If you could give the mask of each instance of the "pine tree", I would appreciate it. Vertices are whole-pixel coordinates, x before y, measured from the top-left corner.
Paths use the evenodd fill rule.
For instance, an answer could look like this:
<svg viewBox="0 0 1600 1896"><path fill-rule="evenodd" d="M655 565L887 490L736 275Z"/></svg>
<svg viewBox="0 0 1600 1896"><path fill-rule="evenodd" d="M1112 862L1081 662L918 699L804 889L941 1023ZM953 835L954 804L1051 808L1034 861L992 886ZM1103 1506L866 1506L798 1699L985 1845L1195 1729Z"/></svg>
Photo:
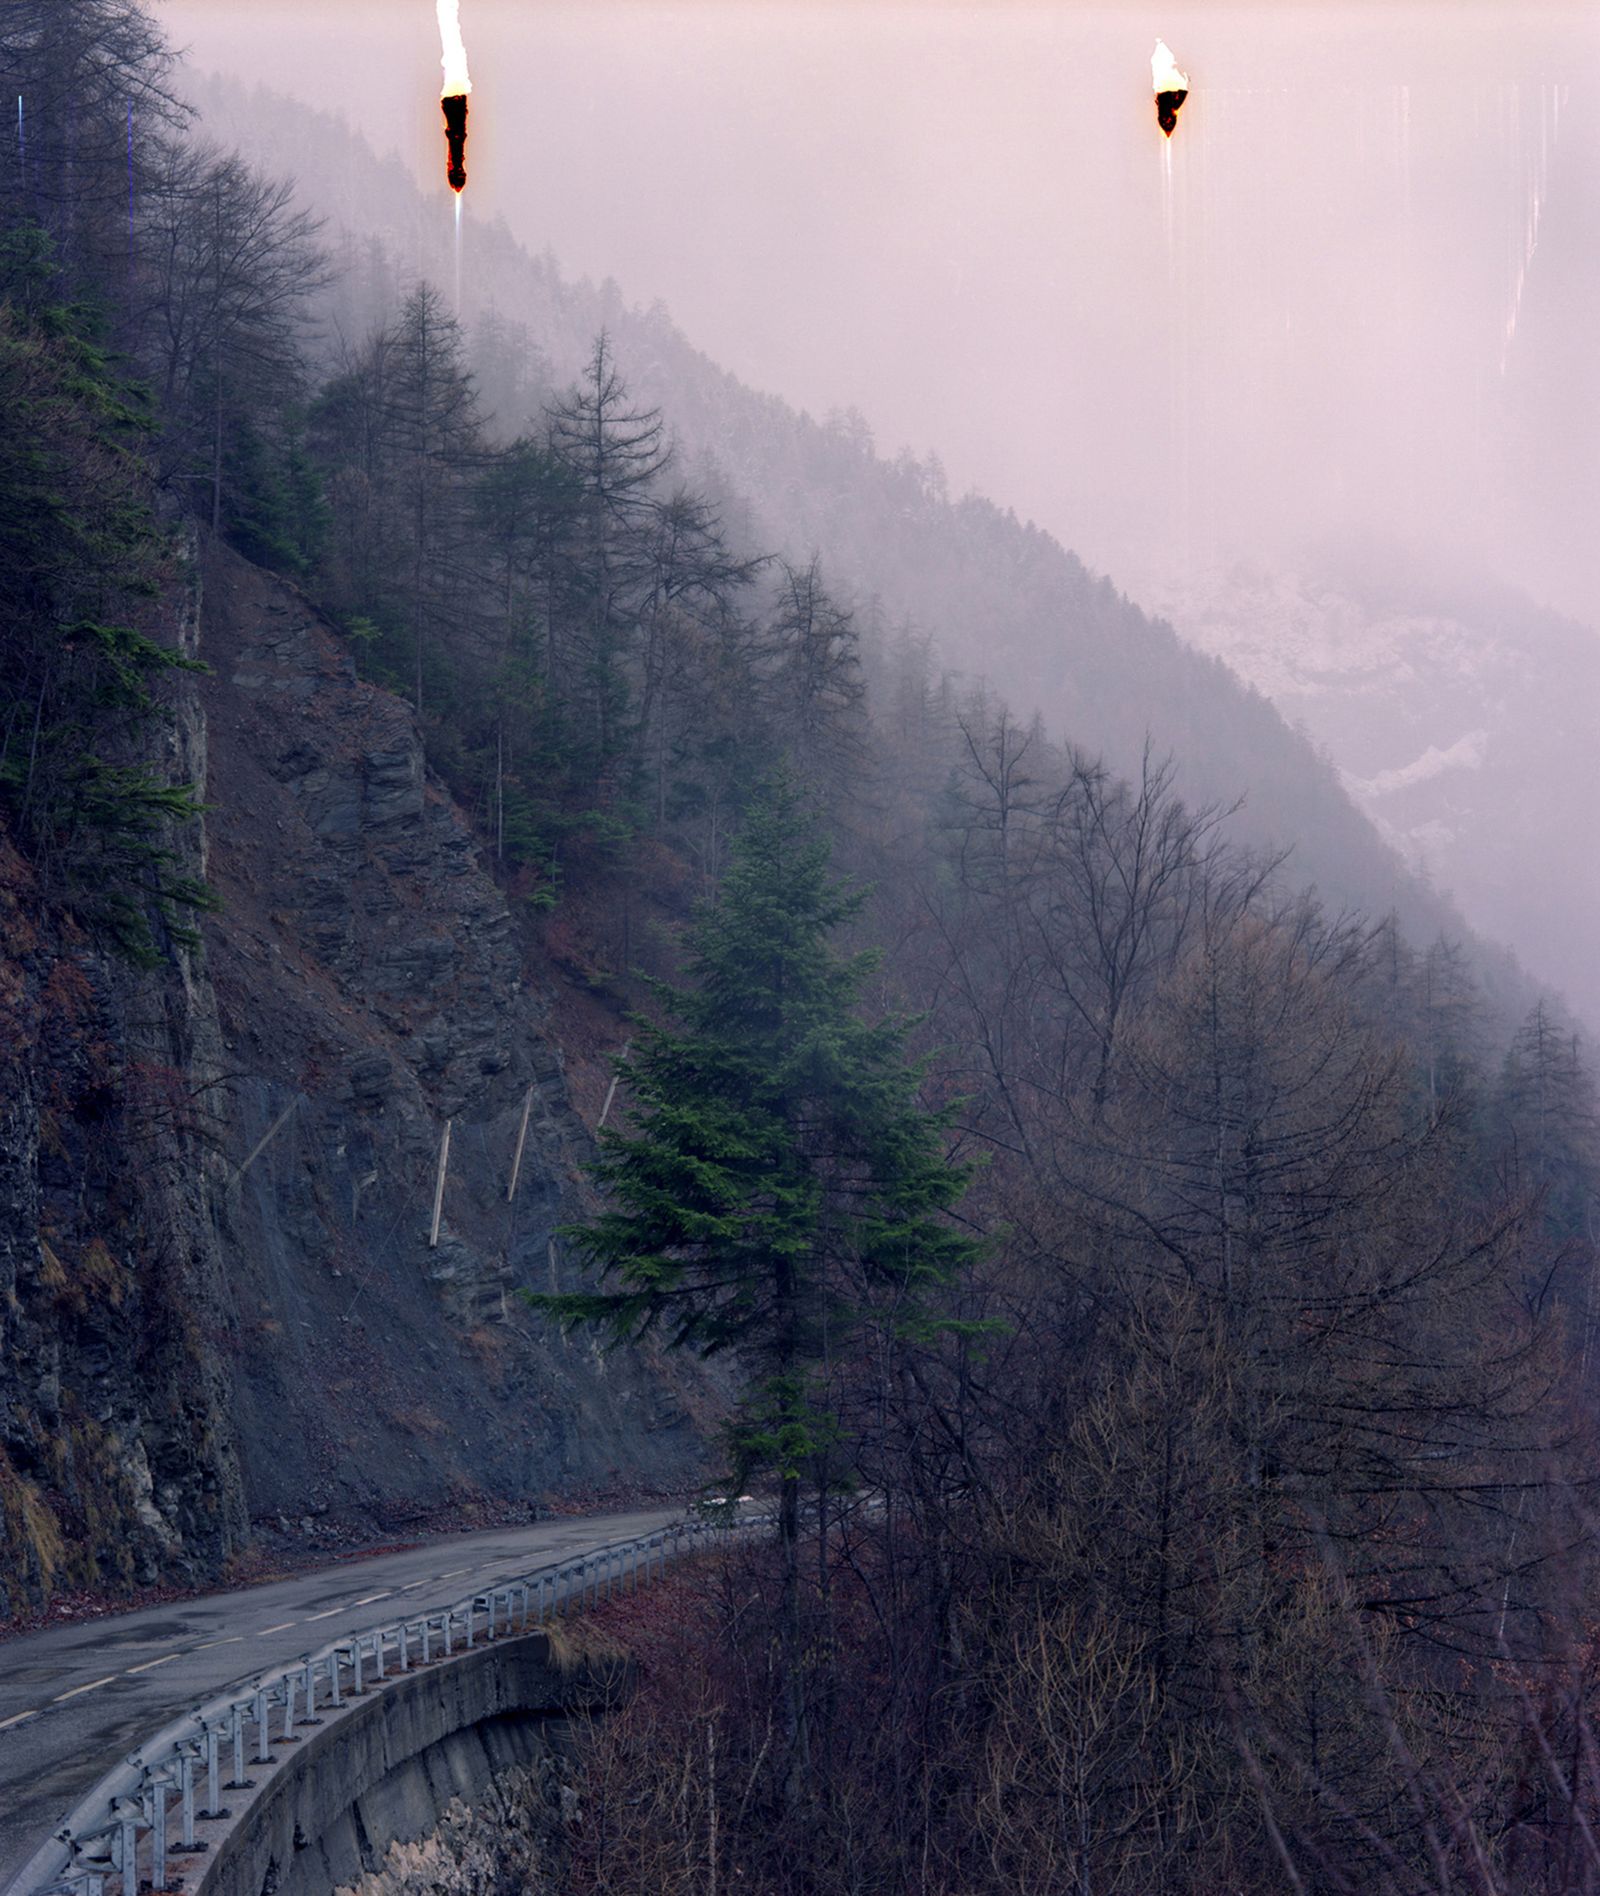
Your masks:
<svg viewBox="0 0 1600 1896"><path fill-rule="evenodd" d="M857 912L863 898L829 881L829 847L807 816L793 782L781 777L755 797L716 903L702 912L691 934L691 987L656 989L673 1024L640 1026L628 1072L635 1097L630 1134L605 1134L595 1173L608 1201L594 1221L568 1234L602 1279L602 1288L533 1300L565 1321L600 1324L620 1342L660 1329L674 1346L738 1355L748 1379L732 1440L738 1477L770 1470L779 1480L791 1742L803 1753L804 1714L796 1668L800 1487L839 1438L823 1392L823 1375L875 1326L917 1335L938 1324L937 1295L974 1257L976 1245L945 1216L966 1187L966 1169L946 1159L942 1135L949 1116L918 1103L919 1069L903 1058L904 1021L864 1021L858 1003L875 955L840 956L828 938Z"/></svg>

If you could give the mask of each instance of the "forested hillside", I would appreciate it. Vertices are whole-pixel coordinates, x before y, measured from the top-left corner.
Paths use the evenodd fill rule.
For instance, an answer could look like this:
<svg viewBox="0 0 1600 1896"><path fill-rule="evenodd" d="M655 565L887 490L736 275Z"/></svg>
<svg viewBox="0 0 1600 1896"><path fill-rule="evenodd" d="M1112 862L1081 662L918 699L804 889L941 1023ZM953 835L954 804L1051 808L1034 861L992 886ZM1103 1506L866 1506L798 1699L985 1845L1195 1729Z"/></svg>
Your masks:
<svg viewBox="0 0 1600 1896"><path fill-rule="evenodd" d="M820 554L830 585L871 623L892 634L906 627L931 642L939 663L991 686L1125 773L1135 768L1148 740L1158 754L1173 753L1187 794L1230 805L1242 799L1237 832L1268 849L1293 846L1298 877L1319 887L1330 902L1381 912L1393 906L1416 939L1463 932L1447 894L1421 884L1355 809L1328 760L1227 667L1184 645L1165 622L1148 617L1050 537L984 496L951 496L936 457L884 459L859 415L838 412L817 420L742 385L699 353L662 308L636 308L616 283L569 282L552 256L530 256L502 226L478 228L467 211L460 320L498 426L514 431L578 374L602 327L639 406L661 408L685 469L719 498L741 544L803 563ZM399 160L379 158L342 124L278 97L215 78L188 83L206 124L297 185L296 198L328 220L323 239L342 266L325 305L325 348L355 344L416 279L444 280L451 265L450 206L428 199ZM1484 968L1496 987L1509 978L1512 1005L1532 996L1506 969Z"/></svg>
<svg viewBox="0 0 1600 1896"><path fill-rule="evenodd" d="M1312 753L1260 699L988 502L947 503L928 467L883 467L846 424L814 425L721 379L671 331L473 231L474 275L498 300L461 318L417 257L420 199L330 129L260 104L346 197L349 232L321 231L290 189L191 126L158 36L132 0L21 0L4 18L0 68L36 105L0 254L0 915L0 1545L9 1614L55 1593L213 1579L230 1560L716 1474L771 1499L776 1532L747 1563L693 1573L632 1706L583 1740L558 1872L570 1887L626 1891L1563 1891L1600 1884L1592 1622L1599 1152L1590 1058L1574 1024L1399 871Z"/></svg>

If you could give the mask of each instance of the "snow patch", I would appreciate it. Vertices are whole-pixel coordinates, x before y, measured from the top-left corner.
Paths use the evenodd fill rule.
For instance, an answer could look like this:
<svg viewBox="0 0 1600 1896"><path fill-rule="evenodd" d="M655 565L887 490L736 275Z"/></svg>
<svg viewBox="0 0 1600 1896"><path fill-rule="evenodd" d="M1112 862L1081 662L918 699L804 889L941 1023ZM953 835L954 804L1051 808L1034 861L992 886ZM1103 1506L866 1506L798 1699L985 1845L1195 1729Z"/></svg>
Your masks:
<svg viewBox="0 0 1600 1896"><path fill-rule="evenodd" d="M1344 772L1345 781L1353 793L1367 799L1387 796L1433 779L1451 770L1479 768L1488 749L1489 733L1481 728L1466 733L1444 750L1432 744L1411 763L1364 778Z"/></svg>

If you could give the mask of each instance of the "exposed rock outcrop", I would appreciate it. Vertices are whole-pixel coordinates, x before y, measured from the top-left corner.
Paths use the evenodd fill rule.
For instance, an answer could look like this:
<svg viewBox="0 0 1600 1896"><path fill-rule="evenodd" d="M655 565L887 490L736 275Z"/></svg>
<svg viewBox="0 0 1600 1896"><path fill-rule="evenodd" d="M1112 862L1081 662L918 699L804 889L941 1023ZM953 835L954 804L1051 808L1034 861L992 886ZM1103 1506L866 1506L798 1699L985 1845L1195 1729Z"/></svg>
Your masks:
<svg viewBox="0 0 1600 1896"><path fill-rule="evenodd" d="M210 1210L228 1172L220 1148L219 1031L202 957L173 941L162 969L143 975L97 954L36 902L27 866L0 843L0 1617L38 1605L59 1587L98 1591L210 1577L245 1543L247 1525L222 1338L230 1324L231 1274ZM162 767L172 780L206 785L206 723L193 686L175 692L171 720L161 727ZM191 657L200 642L195 591L186 591L174 608L176 640ZM205 838L198 829L179 840L182 872L203 873Z"/></svg>
<svg viewBox="0 0 1600 1896"><path fill-rule="evenodd" d="M142 975L105 960L34 899L26 866L10 852L0 862L0 1618L36 1605L61 1585L102 1590L211 1577L262 1533L323 1545L548 1501L581 1487L684 1476L697 1455L683 1368L565 1342L515 1295L567 1281L557 1226L579 1213L587 1143L517 930L464 821L426 769L414 719L401 701L358 680L340 644L296 591L215 546L206 551L178 635L211 669L176 686L165 763L173 779L200 784L211 814L185 845L223 901L196 953L173 941L161 970ZM429 1243L439 1146L447 1122L452 1136L438 1242ZM526 1116L516 1196L507 1190Z"/></svg>

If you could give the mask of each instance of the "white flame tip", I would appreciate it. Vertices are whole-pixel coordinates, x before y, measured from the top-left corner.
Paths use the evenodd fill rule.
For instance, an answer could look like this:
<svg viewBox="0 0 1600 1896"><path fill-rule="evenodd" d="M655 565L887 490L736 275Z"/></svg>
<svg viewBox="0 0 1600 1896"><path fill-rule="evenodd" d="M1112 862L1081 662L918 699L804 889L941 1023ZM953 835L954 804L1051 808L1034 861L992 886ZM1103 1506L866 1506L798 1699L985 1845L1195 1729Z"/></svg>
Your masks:
<svg viewBox="0 0 1600 1896"><path fill-rule="evenodd" d="M435 0L442 50L441 62L444 78L440 97L469 95L472 88L459 18L459 0Z"/></svg>
<svg viewBox="0 0 1600 1896"><path fill-rule="evenodd" d="M1157 93L1189 90L1189 81L1187 76L1177 65L1174 55L1163 39L1158 38L1151 59L1153 90Z"/></svg>

